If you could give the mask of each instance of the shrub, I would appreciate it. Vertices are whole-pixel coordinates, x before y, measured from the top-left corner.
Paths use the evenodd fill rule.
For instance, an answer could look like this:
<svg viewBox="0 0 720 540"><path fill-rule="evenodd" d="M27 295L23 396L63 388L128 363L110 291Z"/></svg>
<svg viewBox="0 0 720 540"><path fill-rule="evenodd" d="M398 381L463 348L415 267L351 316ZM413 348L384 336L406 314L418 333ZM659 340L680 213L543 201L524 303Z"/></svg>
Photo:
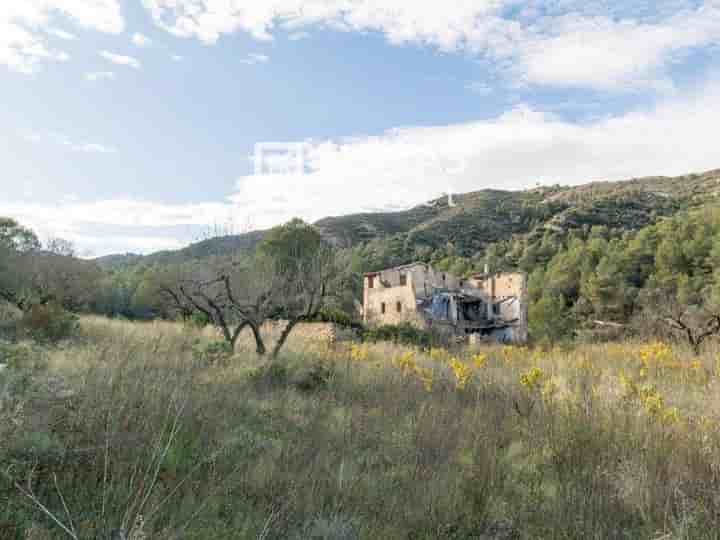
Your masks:
<svg viewBox="0 0 720 540"><path fill-rule="evenodd" d="M0 338L12 339L16 338L18 322L22 315L22 312L18 309L6 303L0 302Z"/></svg>
<svg viewBox="0 0 720 540"><path fill-rule="evenodd" d="M272 387L279 386L284 386L288 383L289 373L287 366L275 362L273 362L255 369L250 373L249 378L255 385Z"/></svg>
<svg viewBox="0 0 720 540"><path fill-rule="evenodd" d="M21 332L34 340L42 342L57 342L61 340L69 338L77 334L79 330L79 318L75 315L63 309L61 305L54 303L45 304L32 306L23 316L19 323Z"/></svg>
<svg viewBox="0 0 720 540"><path fill-rule="evenodd" d="M193 312L187 321L195 328L202 329L211 324L211 321L206 314L199 312Z"/></svg>
<svg viewBox="0 0 720 540"><path fill-rule="evenodd" d="M350 328L357 328L361 325L356 322L353 318L344 311L326 306L322 308L315 318L313 322L317 322L334 323L340 326Z"/></svg>
<svg viewBox="0 0 720 540"><path fill-rule="evenodd" d="M198 340L193 347L193 356L195 360L207 365L226 365L232 356L234 351L231 344L225 341L219 342L204 343Z"/></svg>
<svg viewBox="0 0 720 540"><path fill-rule="evenodd" d="M399 325L387 325L374 328L365 329L363 333L363 340L372 342L383 341L390 341L398 344L428 348L438 343L440 338L429 331L420 329L408 323L403 323Z"/></svg>
<svg viewBox="0 0 720 540"><path fill-rule="evenodd" d="M333 375L333 370L324 364L319 362L315 362L307 369L300 372L297 376L293 377L291 381L293 385L301 391L312 392L327 387L330 380Z"/></svg>
<svg viewBox="0 0 720 540"><path fill-rule="evenodd" d="M12 344L0 342L0 363L7 364L8 369L27 371L34 372L44 370L47 366L47 359L45 353L39 348L25 344Z"/></svg>

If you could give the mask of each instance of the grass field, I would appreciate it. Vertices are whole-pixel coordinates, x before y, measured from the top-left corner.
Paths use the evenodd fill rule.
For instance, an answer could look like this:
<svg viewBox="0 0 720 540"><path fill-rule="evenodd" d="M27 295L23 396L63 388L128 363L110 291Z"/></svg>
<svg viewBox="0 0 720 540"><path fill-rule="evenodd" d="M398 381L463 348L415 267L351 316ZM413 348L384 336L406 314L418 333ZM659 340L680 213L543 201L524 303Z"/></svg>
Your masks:
<svg viewBox="0 0 720 540"><path fill-rule="evenodd" d="M720 352L711 344L701 358L663 344L590 345L546 351L512 347L420 351L387 344L294 344L274 365L244 349L231 357L212 347L210 335L172 323L132 323L90 318L82 320L82 337L61 347L5 346L12 365L0 374L0 538L157 539L571 539L720 539Z"/></svg>

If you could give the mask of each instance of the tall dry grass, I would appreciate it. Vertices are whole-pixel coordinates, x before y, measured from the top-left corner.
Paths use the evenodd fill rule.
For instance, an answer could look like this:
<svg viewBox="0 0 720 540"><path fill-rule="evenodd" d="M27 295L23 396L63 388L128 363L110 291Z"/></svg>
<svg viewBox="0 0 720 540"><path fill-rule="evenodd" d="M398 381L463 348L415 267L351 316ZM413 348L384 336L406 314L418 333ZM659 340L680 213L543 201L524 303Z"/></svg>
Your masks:
<svg viewBox="0 0 720 540"><path fill-rule="evenodd" d="M545 351L502 347L455 351L419 351L387 344L304 344L291 348L273 365L245 350L224 358L201 354L213 336L180 325L84 319L81 341L42 353L29 378L20 365L2 375L6 391L0 421L5 423L0 450L5 475L0 484L0 538L156 538L349 539L582 538L715 539L720 537L720 414L718 350L708 350L701 358L658 344L614 344ZM59 380L75 393L52 393Z"/></svg>

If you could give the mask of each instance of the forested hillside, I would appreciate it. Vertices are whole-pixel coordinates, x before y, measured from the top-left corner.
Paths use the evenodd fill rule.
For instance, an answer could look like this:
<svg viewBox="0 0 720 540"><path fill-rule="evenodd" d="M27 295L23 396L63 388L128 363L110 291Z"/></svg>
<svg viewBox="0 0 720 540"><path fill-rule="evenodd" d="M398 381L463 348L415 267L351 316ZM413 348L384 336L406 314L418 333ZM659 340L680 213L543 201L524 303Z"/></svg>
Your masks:
<svg viewBox="0 0 720 540"><path fill-rule="evenodd" d="M649 311L682 325L702 311L712 308L720 283L714 269L720 262L720 208L716 202L720 191L720 170L674 178L654 177L618 182L601 182L573 187L552 186L516 192L485 190L456 196L452 207L445 198L402 212L365 214L326 218L313 225L325 241L334 247L345 273L342 298L336 306L351 317L356 315L354 300L361 298L361 272L422 260L462 276L488 266L494 271L521 269L530 275L531 323L534 336L554 340L580 334L595 327L596 321L627 326ZM97 259L99 269L92 283L85 282L86 309L104 314L140 318L173 316L167 297L160 292L161 285L218 258L251 258L269 231L258 231L242 235L227 235L205 240L178 251L166 251L147 256L123 255Z"/></svg>

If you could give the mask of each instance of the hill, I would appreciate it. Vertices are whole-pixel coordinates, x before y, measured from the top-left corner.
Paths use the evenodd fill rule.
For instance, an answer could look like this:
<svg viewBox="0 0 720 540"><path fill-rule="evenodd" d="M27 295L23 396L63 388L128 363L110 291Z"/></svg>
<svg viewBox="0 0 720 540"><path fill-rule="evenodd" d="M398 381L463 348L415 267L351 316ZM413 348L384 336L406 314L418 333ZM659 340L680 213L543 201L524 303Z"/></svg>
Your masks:
<svg viewBox="0 0 720 540"><path fill-rule="evenodd" d="M547 231L564 232L601 225L613 230L635 231L681 211L714 203L720 193L720 169L677 177L649 177L618 181L595 182L576 186L550 186L521 191L483 190L455 196L453 207L445 197L404 211L369 213L324 218L315 223L325 239L340 247L351 248L364 245L394 243L413 253L431 251L451 245L456 254L467 257L478 256L488 245L522 235L532 238ZM264 231L254 231L246 234L220 237L199 242L177 251L163 251L146 256L132 255L111 255L96 260L101 267L109 269L138 264L168 264L238 250L253 249L264 235Z"/></svg>

